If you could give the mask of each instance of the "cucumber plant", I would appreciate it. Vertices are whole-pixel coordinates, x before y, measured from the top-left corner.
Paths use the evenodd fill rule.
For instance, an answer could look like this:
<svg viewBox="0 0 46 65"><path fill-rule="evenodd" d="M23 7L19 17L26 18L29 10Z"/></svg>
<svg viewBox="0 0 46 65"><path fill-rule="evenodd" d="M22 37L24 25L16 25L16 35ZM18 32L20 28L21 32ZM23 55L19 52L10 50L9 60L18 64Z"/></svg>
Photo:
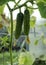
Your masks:
<svg viewBox="0 0 46 65"><path fill-rule="evenodd" d="M0 0L0 6L2 6L3 4L7 4L9 11L10 11L10 18L11 18L10 59L11 60L11 65L13 65L13 61L12 61L12 41L13 41L13 12L14 10L18 9L26 5L25 4L27 4L29 1L31 4L37 4L38 5L38 8L29 7L27 6L27 8L30 8L30 9L39 9L39 11L41 15L43 18L46 18L45 12L46 13L46 1L45 0L32 0L32 1L31 0L26 0L26 2L23 3L24 4L18 5L21 0L18 1L17 4L15 4L15 7L13 9L11 9L8 3L9 1L12 1L15 2L15 0ZM24 28L25 30L24 30L26 35L28 35L29 32L29 20L30 20L30 14L29 14L29 11L26 11L24 16L24 22L26 23L24 25L25 27ZM16 38L19 38L22 27L23 14L21 13L22 16L21 18L19 17L20 19L22 19L22 20L19 21L19 22L16 23L19 23L18 25L16 25L17 28L15 29L20 32L19 33ZM19 25L20 25L20 30L18 30ZM19 22L21 22L21 26ZM18 32L14 34L17 34ZM25 22L26 20L27 22ZM26 27L27 27L27 30ZM28 14L26 15L26 14ZM26 18L26 17L28 17ZM28 25L27 24L28 23ZM45 5L44 5L45 4ZM44 8L44 9L43 8ZM20 16L20 15L19 16ZM45 16L44 15L45 15ZM26 26L27 25L27 26ZM27 32L26 32L27 31Z"/></svg>

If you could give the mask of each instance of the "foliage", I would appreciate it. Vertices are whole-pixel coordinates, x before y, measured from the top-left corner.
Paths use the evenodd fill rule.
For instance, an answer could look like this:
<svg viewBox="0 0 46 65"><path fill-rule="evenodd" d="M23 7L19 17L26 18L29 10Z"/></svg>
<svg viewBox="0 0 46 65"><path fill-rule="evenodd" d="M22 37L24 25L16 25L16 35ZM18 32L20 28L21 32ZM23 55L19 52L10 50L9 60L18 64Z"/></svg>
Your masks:
<svg viewBox="0 0 46 65"><path fill-rule="evenodd" d="M0 14L2 14L5 6L4 3L1 7L0 5Z"/></svg>
<svg viewBox="0 0 46 65"><path fill-rule="evenodd" d="M29 9L33 9L34 10L34 9L39 9L39 11L41 15L41 17L46 18L46 0L26 0L26 2L23 4L22 5L18 5L20 3L21 0L20 0L16 3L16 1L15 0L0 0L0 14L2 14L3 13L3 8L5 7L2 5L7 4L8 8L10 12L10 19L11 19L11 38L10 38L10 60L11 60L11 65L13 65L13 59L12 59L12 42L13 42L13 15L12 14L14 10L16 10L16 9L21 9L23 6L26 7L26 10L28 7ZM32 58L32 55L31 56L29 52L22 52L22 53L20 53L20 55L19 55L19 59L18 59L19 65L22 65L23 64L23 65L32 65L32 63L34 62L34 58ZM28 35L29 34L29 27L30 27L29 22L30 21L30 15L32 15L32 11L31 14L29 13L29 10L27 10L24 12L24 21L25 22L24 25L25 26L24 29L25 29L25 32L26 34L25 35ZM19 14L19 17L17 17L17 21L16 21L17 22L17 25L16 25L16 35L18 35L18 36L16 37L18 39L22 30L21 30L22 29L23 14L21 13L21 14ZM9 1L14 1L15 2L15 7L13 9L10 8L9 4L8 4ZM30 2L32 5L36 3L37 4L38 8L33 8L33 6L32 7L29 7L27 5L28 2ZM33 19L31 19L31 27L34 27L35 25L36 18L34 16ZM5 43L6 43L7 40L7 37L5 37L1 39L2 40L3 45L5 44L6 45ZM45 42L46 42L46 38L45 38L42 36L42 40L43 40L43 42L46 44ZM37 45L38 42L38 40L35 41L35 45ZM18 28L20 28L18 29ZM35 2L34 1L35 1ZM18 16L18 15L17 16ZM46 25L45 25L46 26ZM18 34L19 34L19 35ZM41 40L41 39L40 39Z"/></svg>
<svg viewBox="0 0 46 65"><path fill-rule="evenodd" d="M34 65L46 65L46 64L45 60L42 60L38 58L37 57L33 64Z"/></svg>
<svg viewBox="0 0 46 65"><path fill-rule="evenodd" d="M42 43L46 45L46 36L45 38L43 32L38 40L37 38L34 43L36 46L38 44L41 39Z"/></svg>
<svg viewBox="0 0 46 65"><path fill-rule="evenodd" d="M7 43L8 39L8 37L6 36L2 37L4 38L0 37L0 39L2 47L6 47L10 44Z"/></svg>
<svg viewBox="0 0 46 65"><path fill-rule="evenodd" d="M42 2L40 1L45 2L46 2L46 0L36 0L36 2Z"/></svg>
<svg viewBox="0 0 46 65"><path fill-rule="evenodd" d="M36 19L35 15L34 17L33 15L30 19L30 27L33 28L35 27Z"/></svg>
<svg viewBox="0 0 46 65"><path fill-rule="evenodd" d="M36 39L34 43L36 45L37 45L39 40Z"/></svg>
<svg viewBox="0 0 46 65"><path fill-rule="evenodd" d="M38 8L42 17L45 18L46 18L46 13L45 15L46 11L46 3L44 2L39 2L37 3L38 7Z"/></svg>
<svg viewBox="0 0 46 65"><path fill-rule="evenodd" d="M20 53L18 61L19 65L32 65L32 64L34 61L34 59L32 55L30 55L30 53L26 51L27 52L22 52Z"/></svg>
<svg viewBox="0 0 46 65"><path fill-rule="evenodd" d="M10 53L9 52L5 52L4 55L4 65L10 65ZM17 57L18 56L18 52L14 51L12 52L13 58L13 62L15 65L18 60ZM0 53L0 65L3 65L3 53Z"/></svg>
<svg viewBox="0 0 46 65"><path fill-rule="evenodd" d="M16 1L14 0L0 0L0 5L6 4L7 2L12 1Z"/></svg>

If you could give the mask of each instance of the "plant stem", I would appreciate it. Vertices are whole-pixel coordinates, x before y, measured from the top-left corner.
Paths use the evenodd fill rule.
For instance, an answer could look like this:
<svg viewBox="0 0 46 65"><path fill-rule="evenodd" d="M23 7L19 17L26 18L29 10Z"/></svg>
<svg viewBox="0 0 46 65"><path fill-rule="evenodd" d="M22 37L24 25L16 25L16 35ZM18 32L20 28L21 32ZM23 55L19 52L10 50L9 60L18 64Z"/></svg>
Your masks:
<svg viewBox="0 0 46 65"><path fill-rule="evenodd" d="M27 1L23 4L18 6L19 7L15 7L11 10L13 11L22 7L26 5L25 4L29 2L30 1ZM28 8L33 9L37 9L39 8L35 8L29 7ZM18 3L16 4L18 5Z"/></svg>
<svg viewBox="0 0 46 65"><path fill-rule="evenodd" d="M13 65L12 54L12 49L13 37L13 18L12 11L9 5L8 6L8 2L7 4L8 8L10 12L11 22L11 36L10 45L10 49L9 47L10 51L10 55L11 65Z"/></svg>
<svg viewBox="0 0 46 65"><path fill-rule="evenodd" d="M24 6L26 6L24 5L30 1L26 1L25 3L19 6L12 9L12 11L13 11Z"/></svg>
<svg viewBox="0 0 46 65"><path fill-rule="evenodd" d="M19 0L16 4L16 0L15 3L15 7L18 6L18 5L21 0Z"/></svg>
<svg viewBox="0 0 46 65"><path fill-rule="evenodd" d="M12 11L10 11L11 21L11 37L10 48L10 53L11 65L13 65L12 56L12 46L13 34L13 22Z"/></svg>
<svg viewBox="0 0 46 65"><path fill-rule="evenodd" d="M4 62L4 48L3 51L3 65L5 65Z"/></svg>
<svg viewBox="0 0 46 65"><path fill-rule="evenodd" d="M37 9L39 8L28 7L27 5L27 8L32 9Z"/></svg>

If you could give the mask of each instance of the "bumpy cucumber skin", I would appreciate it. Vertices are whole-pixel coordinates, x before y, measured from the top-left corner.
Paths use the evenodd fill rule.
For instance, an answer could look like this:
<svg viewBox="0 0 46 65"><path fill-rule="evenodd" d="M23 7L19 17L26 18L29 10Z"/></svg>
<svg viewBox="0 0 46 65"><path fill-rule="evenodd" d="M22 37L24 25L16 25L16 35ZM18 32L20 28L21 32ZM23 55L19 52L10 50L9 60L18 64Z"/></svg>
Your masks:
<svg viewBox="0 0 46 65"><path fill-rule="evenodd" d="M29 34L30 26L30 14L28 9L27 8L24 12L24 34L27 35Z"/></svg>
<svg viewBox="0 0 46 65"><path fill-rule="evenodd" d="M22 27L23 21L23 17L24 17L23 13L19 12L17 15L16 24L15 36L16 39L18 39L21 34Z"/></svg>

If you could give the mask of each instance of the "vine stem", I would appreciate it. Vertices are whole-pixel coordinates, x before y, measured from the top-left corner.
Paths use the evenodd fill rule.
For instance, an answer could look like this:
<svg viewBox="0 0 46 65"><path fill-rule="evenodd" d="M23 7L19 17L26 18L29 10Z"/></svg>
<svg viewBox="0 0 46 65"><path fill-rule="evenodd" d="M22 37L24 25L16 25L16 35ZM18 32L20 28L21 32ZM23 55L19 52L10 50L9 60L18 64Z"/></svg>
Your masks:
<svg viewBox="0 0 46 65"><path fill-rule="evenodd" d="M19 4L21 0L19 0L16 4L16 0L15 2L15 6L14 7L18 6L18 4Z"/></svg>
<svg viewBox="0 0 46 65"><path fill-rule="evenodd" d="M18 6L13 8L14 9L10 9L13 11L22 7L25 6L26 2L27 3L31 1L27 1L23 4ZM37 9L39 8L35 8L29 7L28 8L33 9ZM17 5L18 5L18 4L17 3Z"/></svg>
<svg viewBox="0 0 46 65"><path fill-rule="evenodd" d="M4 48L3 51L3 65L5 65L4 62Z"/></svg>
<svg viewBox="0 0 46 65"><path fill-rule="evenodd" d="M11 65L13 65L12 56L12 45L13 41L12 43L13 39L13 20L12 11L10 11L11 21L11 37L10 48L10 53Z"/></svg>
<svg viewBox="0 0 46 65"><path fill-rule="evenodd" d="M7 4L8 8L10 12L11 22L11 32L10 43L10 48L9 46L10 52L10 57L11 65L13 65L12 53L12 49L13 37L13 18L12 11L9 5L8 6L8 2Z"/></svg>
<svg viewBox="0 0 46 65"><path fill-rule="evenodd" d="M24 5L30 1L26 1L25 3L19 6L12 9L12 11L13 11L24 6L26 6Z"/></svg>
<svg viewBox="0 0 46 65"><path fill-rule="evenodd" d="M26 1L25 3L12 9L10 7L8 3L7 4L8 8L10 12L11 22L11 37L10 46L9 50L10 48L10 55L11 65L13 65L12 54L12 45L13 41L12 43L13 39L13 17L12 12L17 9L22 7L26 5L25 4L29 2L30 1ZM30 8L33 9L38 9L36 8Z"/></svg>

